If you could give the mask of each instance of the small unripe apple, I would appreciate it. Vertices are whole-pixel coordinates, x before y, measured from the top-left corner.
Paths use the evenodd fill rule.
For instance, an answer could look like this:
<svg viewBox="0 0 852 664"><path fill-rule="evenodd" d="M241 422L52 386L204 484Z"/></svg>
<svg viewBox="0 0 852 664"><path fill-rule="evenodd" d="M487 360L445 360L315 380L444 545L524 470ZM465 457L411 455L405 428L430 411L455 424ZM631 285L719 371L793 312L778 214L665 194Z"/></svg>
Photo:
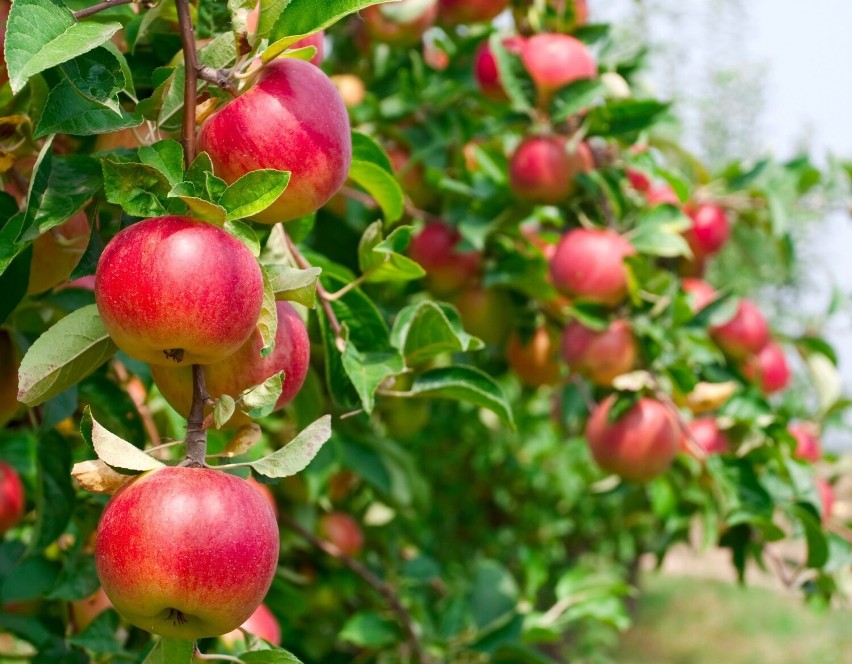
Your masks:
<svg viewBox="0 0 852 664"><path fill-rule="evenodd" d="M835 494L832 485L821 478L815 478L815 483L820 499L822 510L822 518L823 522L827 521L831 518L835 501Z"/></svg>
<svg viewBox="0 0 852 664"><path fill-rule="evenodd" d="M724 209L715 204L702 204L687 212L692 220L692 227L686 231L685 237L695 257L704 257L713 255L719 252L728 240L731 232L730 223Z"/></svg>
<svg viewBox="0 0 852 664"><path fill-rule="evenodd" d="M569 148L565 138L556 136L528 137L518 147L511 158L509 166L510 187L518 197L531 203L555 205L565 201L574 191L574 180L578 174L594 169L594 160L587 144L581 143L573 150Z"/></svg>
<svg viewBox="0 0 852 664"><path fill-rule="evenodd" d="M814 423L801 422L788 425L788 432L793 436L796 441L796 447L794 453L796 458L814 463L820 460L822 456L822 450L817 427Z"/></svg>
<svg viewBox="0 0 852 664"><path fill-rule="evenodd" d="M488 98L497 101L504 101L508 99L501 80L498 64L494 54L489 45L489 40L485 39L478 47L474 57L474 76L483 95ZM502 44L505 49L511 53L519 55L523 46L524 40L523 36L511 36L503 39Z"/></svg>
<svg viewBox="0 0 852 664"><path fill-rule="evenodd" d="M70 606L70 612L73 628L78 633L84 631L100 614L109 609L113 608L112 605L101 586L91 595L83 599L72 602Z"/></svg>
<svg viewBox="0 0 852 664"><path fill-rule="evenodd" d="M701 279L688 277L682 280L682 287L685 293L691 295L691 302L692 310L697 313L705 308L717 298L717 291L708 283Z"/></svg>
<svg viewBox="0 0 852 664"><path fill-rule="evenodd" d="M320 535L334 545L344 554L351 557L356 556L361 552L364 546L364 536L361 527L353 517L345 513L339 512L334 512L325 515L320 519L319 526Z"/></svg>
<svg viewBox="0 0 852 664"><path fill-rule="evenodd" d="M20 362L10 334L8 330L0 328L0 427L4 426L17 414L21 407L21 403L17 400L18 384L18 373Z"/></svg>
<svg viewBox="0 0 852 664"><path fill-rule="evenodd" d="M459 293L452 301L460 313L465 330L471 334L478 337L487 344L496 345L503 343L508 336L511 320L511 302L505 292L501 290L475 285Z"/></svg>
<svg viewBox="0 0 852 664"><path fill-rule="evenodd" d="M251 251L237 239L216 226L185 217L165 216L138 222L122 230L108 243L99 260L96 272L95 298L103 323L116 345L130 355L154 365L167 366L215 363L237 351L254 331L262 304L263 282L259 266Z"/></svg>
<svg viewBox="0 0 852 664"><path fill-rule="evenodd" d="M353 74L338 74L331 77L332 82L338 91L346 107L350 109L360 105L366 99L366 88L362 79Z"/></svg>
<svg viewBox="0 0 852 664"><path fill-rule="evenodd" d="M508 0L440 0L440 16L441 22L450 25L467 24L488 21L492 20L508 7Z"/></svg>
<svg viewBox="0 0 852 664"><path fill-rule="evenodd" d="M743 373L748 380L758 383L762 391L766 394L771 394L784 389L789 383L791 376L784 351L780 345L770 340L757 354L746 359L742 367Z"/></svg>
<svg viewBox="0 0 852 664"><path fill-rule="evenodd" d="M309 368L310 352L310 341L304 322L289 302L276 302L278 321L274 349L266 358L260 356L264 345L260 330L255 329L247 341L236 351L219 362L207 365L205 369L205 379L207 392L214 400L223 395L236 397L245 390L263 382L280 371L284 372L282 393L276 403L275 410L279 409L290 403L302 387ZM153 380L171 406L185 417L189 411L192 399L192 368L188 366L175 367L151 366ZM228 428L245 425L253 420L238 410L227 423Z"/></svg>
<svg viewBox="0 0 852 664"><path fill-rule="evenodd" d="M248 619L239 628L221 636L220 640L231 648L245 641L243 630L276 646L280 646L282 637L280 623L266 604L261 603Z"/></svg>
<svg viewBox="0 0 852 664"><path fill-rule="evenodd" d="M769 342L769 325L756 305L747 300L742 299L733 318L725 324L711 328L711 334L721 349L731 356L737 358L743 358L760 351Z"/></svg>
<svg viewBox="0 0 852 664"><path fill-rule="evenodd" d="M0 461L0 534L4 533L19 523L24 513L25 503L24 488L17 471L8 463Z"/></svg>
<svg viewBox="0 0 852 664"><path fill-rule="evenodd" d="M273 204L252 218L257 221L269 224L291 220L313 213L329 200L341 187L347 178L352 158L352 147L348 112L334 85L320 69L306 62L290 58L281 58L267 65L255 85L211 115L203 124L198 135L198 150L209 153L216 175L230 184L249 172L259 169L275 169L292 172L289 186Z"/></svg>
<svg viewBox="0 0 852 664"><path fill-rule="evenodd" d="M461 240L461 235L455 228L443 223L431 222L412 238L409 249L409 256L422 266L427 273L427 282L431 290L437 294L444 295L457 291L476 277L481 267L481 257L477 251L459 251L455 249Z"/></svg>
<svg viewBox="0 0 852 664"><path fill-rule="evenodd" d="M559 341L557 332L544 325L537 328L529 339L522 339L518 332L513 332L508 341L506 351L507 361L510 367L523 383L532 387L558 384L561 373L559 358Z"/></svg>
<svg viewBox="0 0 852 664"><path fill-rule="evenodd" d="M85 213L81 210L66 221L43 234L34 241L27 294L32 295L42 293L66 281L85 253L91 233L91 228Z"/></svg>
<svg viewBox="0 0 852 664"><path fill-rule="evenodd" d="M637 353L636 343L627 320L620 319L611 322L608 328L602 331L596 331L586 327L578 321L572 321L564 328L561 349L563 358L571 370L585 377L597 385L610 386L616 377L628 372L634 367Z"/></svg>
<svg viewBox="0 0 852 664"><path fill-rule="evenodd" d="M616 399L615 395L611 395L596 407L587 423L586 436L593 457L599 466L607 472L616 474L627 480L638 482L646 482L667 471L678 451L681 437L681 429L673 412L665 405L651 398L642 398L615 422L609 422L609 413Z"/></svg>
<svg viewBox="0 0 852 664"><path fill-rule="evenodd" d="M522 61L537 87L540 105L546 106L556 91L579 80L594 78L598 72L596 61L585 45L580 41L568 35L547 33L535 35L525 40L521 54Z"/></svg>
<svg viewBox="0 0 852 664"><path fill-rule="evenodd" d="M279 534L274 515L263 497L244 480L218 470L187 467L167 467L144 473L118 491L107 504L98 526L95 555L97 572L107 596L124 619L142 629L169 638L189 640L217 636L238 628L257 609L270 587L278 564Z"/></svg>
<svg viewBox="0 0 852 664"><path fill-rule="evenodd" d="M635 254L636 250L626 239L614 231L602 229L574 229L563 236L550 263L550 276L555 287L562 293L568 296L587 300L611 306L619 304L627 294L627 274L624 264L624 259Z"/></svg>
<svg viewBox="0 0 852 664"><path fill-rule="evenodd" d="M688 424L682 439L681 449L688 454L693 454L686 440L690 439L702 449L706 455L727 453L730 449L730 444L726 435L719 429L715 417L705 417L694 420Z"/></svg>
<svg viewBox="0 0 852 664"><path fill-rule="evenodd" d="M397 2L370 6L361 10L360 14L365 24L368 35L374 40L394 46L412 46L420 42L424 33L435 24L438 14L438 0L401 0Z"/></svg>

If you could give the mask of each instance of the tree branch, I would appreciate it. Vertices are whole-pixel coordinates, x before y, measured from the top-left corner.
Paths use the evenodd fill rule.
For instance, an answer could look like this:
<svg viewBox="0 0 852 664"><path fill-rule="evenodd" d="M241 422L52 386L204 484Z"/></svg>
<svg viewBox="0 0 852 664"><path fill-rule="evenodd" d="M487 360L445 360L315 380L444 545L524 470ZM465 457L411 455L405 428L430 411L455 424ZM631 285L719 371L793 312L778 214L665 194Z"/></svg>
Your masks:
<svg viewBox="0 0 852 664"><path fill-rule="evenodd" d="M193 377L193 391L191 408L187 420L187 431L185 439L187 457L185 465L195 467L206 467L205 461L207 446L207 430L204 425L204 407L208 397L206 390L204 367L200 365L192 365Z"/></svg>
<svg viewBox="0 0 852 664"><path fill-rule="evenodd" d="M187 168L195 158L196 149L195 134L198 76L200 67L196 47L194 29L189 8L189 0L175 0L178 16L184 56L185 74L184 97L184 109L181 137Z"/></svg>
<svg viewBox="0 0 852 664"><path fill-rule="evenodd" d="M283 514L278 517L281 523L295 532L308 542L328 555L338 560L353 572L359 576L385 598L402 625L406 638L415 660L420 664L427 664L430 660L424 652L416 634L412 617L401 603L393 588L376 576L360 562L346 555L331 543L317 537L288 515Z"/></svg>
<svg viewBox="0 0 852 664"><path fill-rule="evenodd" d="M98 13L105 10L110 9L117 6L134 3L137 0L105 0L100 3L73 13L74 17L78 21L82 19Z"/></svg>

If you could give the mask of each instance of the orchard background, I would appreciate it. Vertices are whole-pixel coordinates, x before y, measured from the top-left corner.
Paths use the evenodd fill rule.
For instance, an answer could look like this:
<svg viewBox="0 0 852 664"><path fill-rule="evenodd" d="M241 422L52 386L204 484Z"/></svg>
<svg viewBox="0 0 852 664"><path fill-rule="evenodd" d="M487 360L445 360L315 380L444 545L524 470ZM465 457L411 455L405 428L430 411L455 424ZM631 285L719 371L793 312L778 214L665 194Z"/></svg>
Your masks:
<svg viewBox="0 0 852 664"><path fill-rule="evenodd" d="M647 52L630 47L610 25L589 22L585 2L444 0L364 1L105 2L17 1L3 4L6 73L0 95L0 221L0 401L2 477L0 512L0 658L65 661L424 662L605 662L615 636L630 625L642 556L661 560L676 543L725 548L741 577L749 565L765 566L816 606L842 601L852 551L843 512L832 505L840 470L819 449L823 432L840 426L848 404L838 385L835 350L811 328L771 330L752 298L762 288L789 283L799 273L795 226L834 183L807 158L703 163L681 144L676 105L648 94L640 83Z"/></svg>

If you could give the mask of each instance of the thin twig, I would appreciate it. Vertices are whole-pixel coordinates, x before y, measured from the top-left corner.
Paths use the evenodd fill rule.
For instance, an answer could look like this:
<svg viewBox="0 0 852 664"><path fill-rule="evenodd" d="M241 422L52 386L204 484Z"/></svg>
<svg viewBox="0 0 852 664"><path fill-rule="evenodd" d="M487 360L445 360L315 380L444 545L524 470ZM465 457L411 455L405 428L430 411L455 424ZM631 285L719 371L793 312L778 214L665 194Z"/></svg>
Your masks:
<svg viewBox="0 0 852 664"><path fill-rule="evenodd" d="M207 430L204 426L204 407L208 396L206 391L204 367L200 365L192 365L193 377L193 389L192 402L189 415L187 419L187 431L185 440L186 446L186 465L196 467L206 467Z"/></svg>
<svg viewBox="0 0 852 664"><path fill-rule="evenodd" d="M287 514L281 514L278 519L282 524L291 529L308 542L328 555L338 560L349 569L359 576L385 598L401 623L408 643L416 662L426 664L429 660L420 643L416 634L412 617L400 601L392 587L380 579L361 563L345 554L337 547L331 543L317 537Z"/></svg>
<svg viewBox="0 0 852 664"><path fill-rule="evenodd" d="M137 0L105 0L100 3L73 13L74 17L77 21L100 12L120 5L131 4Z"/></svg>
<svg viewBox="0 0 852 664"><path fill-rule="evenodd" d="M200 67L196 47L194 31L189 6L189 0L175 0L178 16L184 56L185 73L183 121L181 136L185 159L187 166L194 161L196 150L195 134L197 97L198 75Z"/></svg>

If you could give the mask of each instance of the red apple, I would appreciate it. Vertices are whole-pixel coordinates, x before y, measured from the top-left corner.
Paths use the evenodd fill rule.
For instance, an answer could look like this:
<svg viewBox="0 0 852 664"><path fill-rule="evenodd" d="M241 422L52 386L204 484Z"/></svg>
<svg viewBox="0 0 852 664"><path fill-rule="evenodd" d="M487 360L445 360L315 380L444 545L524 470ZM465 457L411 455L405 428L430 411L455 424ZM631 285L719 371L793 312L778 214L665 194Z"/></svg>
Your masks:
<svg viewBox="0 0 852 664"><path fill-rule="evenodd" d="M282 637L280 623L265 603L261 603L251 616L239 628L221 636L220 639L228 646L232 648L246 639L241 629L274 645L280 646Z"/></svg>
<svg viewBox="0 0 852 664"><path fill-rule="evenodd" d="M369 36L374 40L395 46L412 46L420 42L424 33L435 24L438 14L438 0L402 0L398 2L370 6L362 9L360 13Z"/></svg>
<svg viewBox="0 0 852 664"><path fill-rule="evenodd" d="M562 356L572 371L584 376L597 385L610 386L616 377L628 372L633 368L636 360L637 348L628 321L620 319L612 322L606 330L596 331L588 328L578 321L572 321L564 329L561 348Z"/></svg>
<svg viewBox="0 0 852 664"><path fill-rule="evenodd" d="M269 485L261 483L250 476L247 480L248 484L254 488L264 499L270 507L277 521L278 511L278 506L274 495Z"/></svg>
<svg viewBox="0 0 852 664"><path fill-rule="evenodd" d="M19 476L15 469L7 463L0 461L0 534L4 533L18 524L24 513L25 503L24 488Z"/></svg>
<svg viewBox="0 0 852 664"><path fill-rule="evenodd" d="M506 352L508 365L524 384L533 387L537 387L545 385L554 385L559 382L561 371L559 360L559 340L556 332L547 326L542 326L537 328L529 339L525 340L516 332L512 333L507 344Z"/></svg>
<svg viewBox="0 0 852 664"><path fill-rule="evenodd" d="M550 276L555 287L565 295L613 306L619 304L627 294L627 274L623 262L625 257L634 255L636 251L626 239L614 231L601 229L574 229L563 236L550 263Z"/></svg>
<svg viewBox="0 0 852 664"><path fill-rule="evenodd" d="M639 482L646 482L665 472L671 464L680 447L681 431L675 415L667 406L653 399L642 398L615 422L609 422L609 413L616 399L615 395L611 395L595 408L587 424L586 436L593 457L599 466L607 472L616 474L627 480Z"/></svg>
<svg viewBox="0 0 852 664"><path fill-rule="evenodd" d="M793 436L796 441L796 448L793 455L797 458L815 463L821 459L822 452L818 429L816 424L805 422L789 424L788 429L789 433Z"/></svg>
<svg viewBox="0 0 852 664"><path fill-rule="evenodd" d="M758 383L765 394L771 394L784 389L789 383L791 375L784 352L780 345L770 340L757 354L746 359L741 370L748 380Z"/></svg>
<svg viewBox="0 0 852 664"><path fill-rule="evenodd" d="M666 184L661 184L649 188L646 192L646 199L650 207L663 204L667 204L679 206L681 202L677 195L670 185Z"/></svg>
<svg viewBox="0 0 852 664"><path fill-rule="evenodd" d="M685 237L695 257L705 257L718 253L728 240L731 232L730 223L724 209L716 205L710 204L704 204L688 211L693 223L691 228L685 232Z"/></svg>
<svg viewBox="0 0 852 664"><path fill-rule="evenodd" d="M651 182L647 175L640 171L628 168L626 171L627 176L632 187L638 191L643 192L648 192L651 187Z"/></svg>
<svg viewBox="0 0 852 664"><path fill-rule="evenodd" d="M512 190L518 197L531 203L556 205L566 200L574 192L574 179L578 174L594 169L594 162L591 152L586 144L580 143L574 151L568 147L566 139L555 136L527 137L518 147L511 158L509 166L509 177Z"/></svg>
<svg viewBox="0 0 852 664"><path fill-rule="evenodd" d="M133 357L160 366L207 364L218 362L239 349L253 332L258 319L263 297L263 280L257 261L247 247L234 237L213 225L184 217L166 216L142 221L125 228L108 243L101 256L96 271L95 299L104 325L117 346Z"/></svg>
<svg viewBox="0 0 852 664"><path fill-rule="evenodd" d="M476 285L459 293L452 301L460 313L465 330L471 334L478 337L488 344L497 345L503 343L507 338L511 321L511 302L505 292L496 289L486 288L480 285Z"/></svg>
<svg viewBox="0 0 852 664"><path fill-rule="evenodd" d="M731 356L737 358L742 358L760 351L769 342L769 325L755 304L745 299L741 299L733 319L722 325L711 328L711 334L721 349Z"/></svg>
<svg viewBox="0 0 852 664"><path fill-rule="evenodd" d="M290 403L303 385L309 367L310 351L310 342L304 322L289 302L277 302L278 322L274 350L266 358L260 356L264 345L260 331L255 329L250 337L238 350L219 362L207 365L205 369L206 388L209 395L215 399L223 395L235 397L248 388L260 384L278 372L284 371L283 389L275 407L276 411ZM152 366L151 370L154 381L166 400L181 414L186 415L190 409L192 397L192 367ZM245 425L253 420L238 410L227 423L228 428Z"/></svg>
<svg viewBox="0 0 852 664"><path fill-rule="evenodd" d="M204 122L198 134L198 149L209 154L216 174L230 184L249 172L259 169L277 169L291 172L290 182L286 190L272 205L253 217L257 221L270 224L299 218L317 210L339 190L347 178L352 156L352 149L348 112L333 83L319 68L300 60L284 58L270 63L263 71L257 83L246 92L217 111Z"/></svg>
<svg viewBox="0 0 852 664"><path fill-rule="evenodd" d="M106 595L124 618L141 629L170 638L190 640L221 635L235 629L245 622L261 603L272 582L278 564L279 534L274 515L263 497L244 480L218 470L186 467L165 467L142 475L118 491L107 504L98 526L95 555L97 571Z"/></svg>
<svg viewBox="0 0 852 664"><path fill-rule="evenodd" d="M727 453L730 449L730 445L728 437L720 430L714 417L697 418L689 423L682 439L681 449L688 454L692 453L686 441L689 438L702 449L707 455Z"/></svg>
<svg viewBox="0 0 852 664"><path fill-rule="evenodd" d="M574 23L574 27L580 27L586 25L589 19L589 13L587 0L574 0L574 14L575 18Z"/></svg>
<svg viewBox="0 0 852 664"><path fill-rule="evenodd" d="M422 266L427 273L427 281L431 290L437 294L444 295L457 291L477 276L481 266L481 257L477 251L457 251L456 247L461 240L461 234L454 228L444 223L430 222L412 239L409 249L409 256Z"/></svg>
<svg viewBox="0 0 852 664"><path fill-rule="evenodd" d="M716 299L717 293L715 289L705 281L697 278L688 278L683 279L682 284L683 291L691 296L691 300L692 310L697 313L705 308Z"/></svg>
<svg viewBox="0 0 852 664"><path fill-rule="evenodd" d="M75 631L79 633L86 629L100 614L109 609L113 608L112 605L101 586L93 594L86 598L72 602L70 606L70 613L73 627Z"/></svg>
<svg viewBox="0 0 852 664"><path fill-rule="evenodd" d="M34 241L27 294L32 295L42 293L66 281L85 253L91 233L91 229L85 213L80 211L61 224L49 230Z"/></svg>
<svg viewBox="0 0 852 664"><path fill-rule="evenodd" d="M488 21L492 20L508 7L508 0L440 0L440 17L442 22L449 25L467 24Z"/></svg>
<svg viewBox="0 0 852 664"><path fill-rule="evenodd" d="M833 488L831 484L821 478L815 478L815 484L819 495L822 508L822 518L823 522L827 521L831 518L835 501L835 496Z"/></svg>
<svg viewBox="0 0 852 664"><path fill-rule="evenodd" d="M541 106L546 106L556 91L563 87L580 80L597 77L597 64L593 56L582 42L568 35L562 34L537 34L526 40L521 53L522 61L536 85Z"/></svg>
<svg viewBox="0 0 852 664"><path fill-rule="evenodd" d="M18 384L18 371L20 362L9 331L0 327L0 427L4 426L17 414L21 407L21 403L17 400Z"/></svg>
<svg viewBox="0 0 852 664"><path fill-rule="evenodd" d="M321 536L335 546L344 554L350 557L357 556L362 550L364 546L364 537L362 529L356 520L348 514L340 512L334 512L321 517L319 524L319 531Z"/></svg>
<svg viewBox="0 0 852 664"><path fill-rule="evenodd" d="M506 101L507 97L500 78L500 74L496 58L490 47L488 38L481 42L474 56L474 76L483 95L490 99L497 101ZM511 36L503 39L502 43L504 48L511 53L519 55L524 43L524 38L520 36Z"/></svg>

